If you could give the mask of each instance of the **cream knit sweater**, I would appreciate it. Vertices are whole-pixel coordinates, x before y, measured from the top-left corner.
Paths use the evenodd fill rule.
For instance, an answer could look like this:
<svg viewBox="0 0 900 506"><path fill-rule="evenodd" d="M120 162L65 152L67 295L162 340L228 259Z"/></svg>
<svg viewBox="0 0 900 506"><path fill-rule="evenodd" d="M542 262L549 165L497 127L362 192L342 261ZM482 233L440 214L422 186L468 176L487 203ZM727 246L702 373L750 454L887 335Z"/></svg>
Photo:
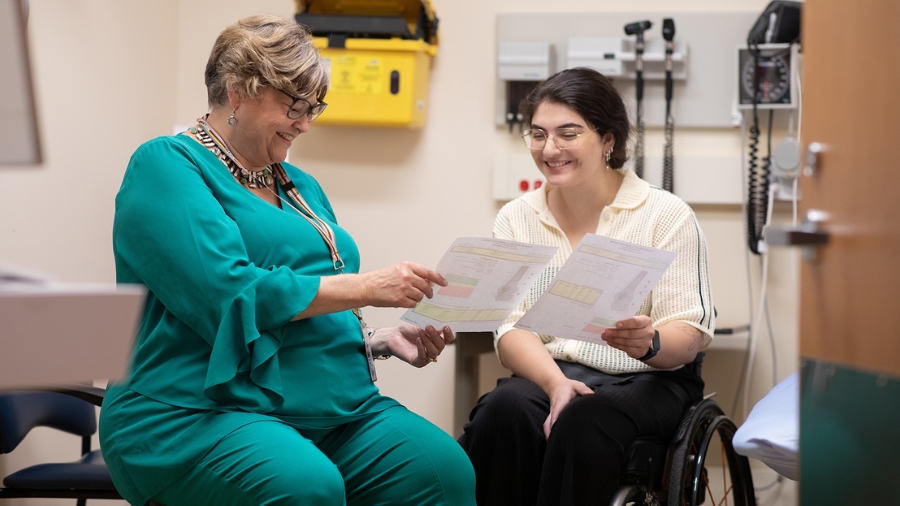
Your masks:
<svg viewBox="0 0 900 506"><path fill-rule="evenodd" d="M698 328L703 334L702 350L708 346L714 333L715 319L709 279L705 238L690 207L677 197L642 180L632 170L627 170L622 184L612 204L603 209L596 234L603 236L676 252L677 257L641 306L637 314L649 315L655 328L673 321L680 321ZM522 195L504 206L495 220L493 235L497 238L536 244L558 246L559 250L532 287L524 300L495 333L495 350L501 339L544 292L572 252L570 244L547 205L549 186ZM611 374L657 370L609 346L539 334L548 351L555 359L580 363Z"/></svg>

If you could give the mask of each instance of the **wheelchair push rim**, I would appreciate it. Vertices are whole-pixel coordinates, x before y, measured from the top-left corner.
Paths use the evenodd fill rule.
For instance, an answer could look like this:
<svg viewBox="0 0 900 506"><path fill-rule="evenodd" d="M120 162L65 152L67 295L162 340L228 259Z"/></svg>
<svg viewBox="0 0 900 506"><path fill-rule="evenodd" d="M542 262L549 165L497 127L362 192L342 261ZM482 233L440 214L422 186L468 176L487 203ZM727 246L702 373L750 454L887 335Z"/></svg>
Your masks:
<svg viewBox="0 0 900 506"><path fill-rule="evenodd" d="M669 498L668 502L669 506L696 506L711 498L711 505L727 504L737 506L756 506L748 458L738 455L733 449L732 440L736 427L716 403L710 401L699 404L691 419L691 433L681 440L675 454L677 460L682 463L680 470L676 464L672 470ZM708 491L712 496L706 467L711 443L717 435L724 454L721 465L728 468L729 487L723 476L722 488L724 498L706 497ZM727 501L730 492L733 501Z"/></svg>

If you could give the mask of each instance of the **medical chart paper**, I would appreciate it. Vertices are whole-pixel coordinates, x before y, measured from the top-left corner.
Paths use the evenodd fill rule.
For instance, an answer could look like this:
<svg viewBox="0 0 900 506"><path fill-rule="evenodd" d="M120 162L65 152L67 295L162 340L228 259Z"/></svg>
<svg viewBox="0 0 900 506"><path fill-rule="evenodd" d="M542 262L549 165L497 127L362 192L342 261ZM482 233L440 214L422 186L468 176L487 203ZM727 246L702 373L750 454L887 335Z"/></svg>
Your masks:
<svg viewBox="0 0 900 506"><path fill-rule="evenodd" d="M548 288L514 327L557 337L607 344L601 338L601 334L605 329L613 327L617 321L633 317L642 303L675 258L677 253L639 245L592 234L586 234L556 276Z"/></svg>
<svg viewBox="0 0 900 506"><path fill-rule="evenodd" d="M490 238L459 238L450 247L438 264L435 270L446 278L449 284L445 287L436 286L432 299L424 299L402 316L402 320L420 327L431 324L438 329L448 325L456 332L494 331L522 301L536 279L549 262L558 248L554 246L544 246Z"/></svg>

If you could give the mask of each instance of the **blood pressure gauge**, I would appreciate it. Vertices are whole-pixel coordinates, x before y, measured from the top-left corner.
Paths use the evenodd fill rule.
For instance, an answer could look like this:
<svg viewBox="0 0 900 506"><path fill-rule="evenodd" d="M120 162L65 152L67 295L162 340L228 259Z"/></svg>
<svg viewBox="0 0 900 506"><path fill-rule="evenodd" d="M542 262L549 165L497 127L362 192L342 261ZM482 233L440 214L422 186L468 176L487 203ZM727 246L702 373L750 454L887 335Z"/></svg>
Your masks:
<svg viewBox="0 0 900 506"><path fill-rule="evenodd" d="M754 59L753 55L749 49L744 48L738 49L738 107L744 109L753 108L754 80L758 74L758 94L757 108L767 109L776 108L795 108L794 76L797 57L795 48L787 44L769 44L758 46L758 57Z"/></svg>

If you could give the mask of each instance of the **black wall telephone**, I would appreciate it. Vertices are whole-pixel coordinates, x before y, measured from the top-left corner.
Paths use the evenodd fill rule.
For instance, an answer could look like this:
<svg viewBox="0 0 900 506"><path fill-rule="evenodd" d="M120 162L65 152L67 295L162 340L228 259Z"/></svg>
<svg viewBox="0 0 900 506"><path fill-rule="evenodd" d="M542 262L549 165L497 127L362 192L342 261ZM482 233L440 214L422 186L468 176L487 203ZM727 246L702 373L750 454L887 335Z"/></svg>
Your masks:
<svg viewBox="0 0 900 506"><path fill-rule="evenodd" d="M774 109L769 109L767 154L760 162L757 156L760 132L757 106L762 97L761 75L778 66L773 64L776 58L784 58L782 54L762 56L758 45L763 44L788 43L788 54L791 45L800 41L801 2L776 0L768 5L749 32L747 42L748 50L752 56L752 94L752 104L753 118L750 130L750 138L748 164L747 239L748 248L755 254L760 254L759 245L763 237L763 228L766 223L769 199L772 121L773 121Z"/></svg>
<svg viewBox="0 0 900 506"><path fill-rule="evenodd" d="M776 0L770 3L760 16L748 34L748 46L773 43L798 43L800 36L800 24L801 2Z"/></svg>

